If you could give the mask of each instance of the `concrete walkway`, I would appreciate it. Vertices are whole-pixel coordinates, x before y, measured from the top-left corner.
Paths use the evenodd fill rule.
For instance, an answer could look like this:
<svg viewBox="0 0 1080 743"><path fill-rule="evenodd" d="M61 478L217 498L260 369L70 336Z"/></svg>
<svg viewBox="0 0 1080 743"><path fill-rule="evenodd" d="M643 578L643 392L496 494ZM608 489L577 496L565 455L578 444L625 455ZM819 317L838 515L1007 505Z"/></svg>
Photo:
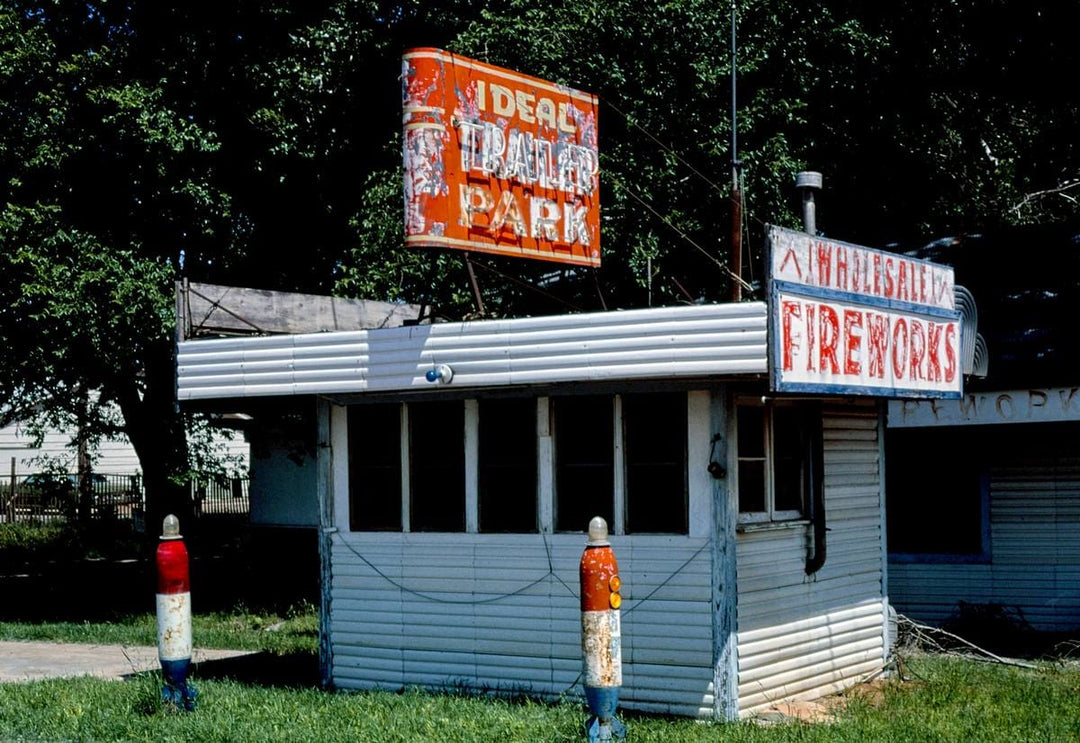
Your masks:
<svg viewBox="0 0 1080 743"><path fill-rule="evenodd" d="M89 675L109 679L121 679L127 675L160 669L156 647L137 647L116 645L79 644L9 641L0 641L0 683ZM195 649L192 661L196 663L250 655L254 651Z"/></svg>

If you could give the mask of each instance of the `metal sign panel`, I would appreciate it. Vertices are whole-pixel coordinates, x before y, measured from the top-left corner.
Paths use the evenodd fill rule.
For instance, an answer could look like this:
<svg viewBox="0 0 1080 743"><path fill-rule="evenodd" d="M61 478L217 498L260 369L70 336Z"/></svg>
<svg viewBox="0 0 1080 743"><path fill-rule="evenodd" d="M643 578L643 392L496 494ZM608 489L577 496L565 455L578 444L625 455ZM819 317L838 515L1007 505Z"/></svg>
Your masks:
<svg viewBox="0 0 1080 743"><path fill-rule="evenodd" d="M596 96L433 48L409 49L403 57L405 204L406 245L466 250L592 266L600 265L599 192Z"/></svg>
<svg viewBox="0 0 1080 743"><path fill-rule="evenodd" d="M949 267L771 226L769 232L770 267L769 318L771 383L773 391L897 397L959 398L962 392L961 315L955 308L953 271Z"/></svg>

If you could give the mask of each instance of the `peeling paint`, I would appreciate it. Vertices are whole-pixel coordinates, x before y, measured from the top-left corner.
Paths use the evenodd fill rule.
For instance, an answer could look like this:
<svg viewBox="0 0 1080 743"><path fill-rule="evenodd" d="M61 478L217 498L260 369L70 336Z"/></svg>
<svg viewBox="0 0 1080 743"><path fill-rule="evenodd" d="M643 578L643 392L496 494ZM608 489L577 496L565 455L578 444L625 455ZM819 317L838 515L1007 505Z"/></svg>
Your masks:
<svg viewBox="0 0 1080 743"><path fill-rule="evenodd" d="M417 246L452 248L594 266L600 264L599 191L599 160L597 150L597 98L563 86L434 49L413 49L405 53L402 69L404 139L403 143L406 244Z"/></svg>

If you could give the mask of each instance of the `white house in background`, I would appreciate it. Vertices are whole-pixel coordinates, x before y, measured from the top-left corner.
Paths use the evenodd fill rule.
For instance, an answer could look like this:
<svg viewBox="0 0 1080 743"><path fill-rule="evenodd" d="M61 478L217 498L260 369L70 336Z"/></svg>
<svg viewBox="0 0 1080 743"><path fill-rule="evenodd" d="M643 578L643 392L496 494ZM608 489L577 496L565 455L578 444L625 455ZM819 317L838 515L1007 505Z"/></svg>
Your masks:
<svg viewBox="0 0 1080 743"><path fill-rule="evenodd" d="M34 446L34 442L22 423L14 423L0 428L0 480L11 477L13 467L16 478L59 467L71 474L77 471L76 452L71 446L72 433L58 430L48 430L39 446ZM126 437L118 440L103 441L93 453L94 458L93 471L105 475L136 475L141 473L141 466L134 449ZM243 436L237 435L231 438L219 434L214 438L223 453L246 469L250 449Z"/></svg>
<svg viewBox="0 0 1080 743"><path fill-rule="evenodd" d="M589 517L599 513L609 520L623 584L623 707L726 720L762 710L783 699L818 697L851 685L882 668L888 654L882 453L884 421L880 402L852 397L775 396L770 393L766 302L746 303L254 337L186 338L178 343L178 394L183 404L248 415L253 441L253 498L281 521L317 515L322 569L321 662L326 684L349 689L422 685L514 690L553 696L579 689L581 656L577 569Z"/></svg>

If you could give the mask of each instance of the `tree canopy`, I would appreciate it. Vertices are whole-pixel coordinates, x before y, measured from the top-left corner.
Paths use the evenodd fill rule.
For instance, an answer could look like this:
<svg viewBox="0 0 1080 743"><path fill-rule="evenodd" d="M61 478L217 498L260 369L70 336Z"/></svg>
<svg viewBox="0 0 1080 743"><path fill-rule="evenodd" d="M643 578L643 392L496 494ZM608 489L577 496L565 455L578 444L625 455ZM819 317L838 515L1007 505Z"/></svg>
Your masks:
<svg viewBox="0 0 1080 743"><path fill-rule="evenodd" d="M496 258L476 262L485 299L492 314L545 313L724 299L729 295L728 249L731 158L730 9L705 0L563 0L302 2L227 0L217 3L0 0L0 171L6 191L0 216L0 413L76 419L105 435L120 429L133 440L150 484L163 489L191 466L173 396L172 286L175 279L431 303L450 318L471 312L471 297L459 255L403 248L399 57L407 46L437 46L594 93L599 96L603 267L596 271ZM748 281L761 281L764 223L798 224L793 175L804 168L825 173L818 225L830 236L874 246L911 245L939 235L1076 218L1080 182L1080 95L1074 86L1042 82L1078 66L1066 4L997 0L872 4L841 0L736 0L738 136L745 200ZM85 403L89 389L120 406L124 420L110 422Z"/></svg>

